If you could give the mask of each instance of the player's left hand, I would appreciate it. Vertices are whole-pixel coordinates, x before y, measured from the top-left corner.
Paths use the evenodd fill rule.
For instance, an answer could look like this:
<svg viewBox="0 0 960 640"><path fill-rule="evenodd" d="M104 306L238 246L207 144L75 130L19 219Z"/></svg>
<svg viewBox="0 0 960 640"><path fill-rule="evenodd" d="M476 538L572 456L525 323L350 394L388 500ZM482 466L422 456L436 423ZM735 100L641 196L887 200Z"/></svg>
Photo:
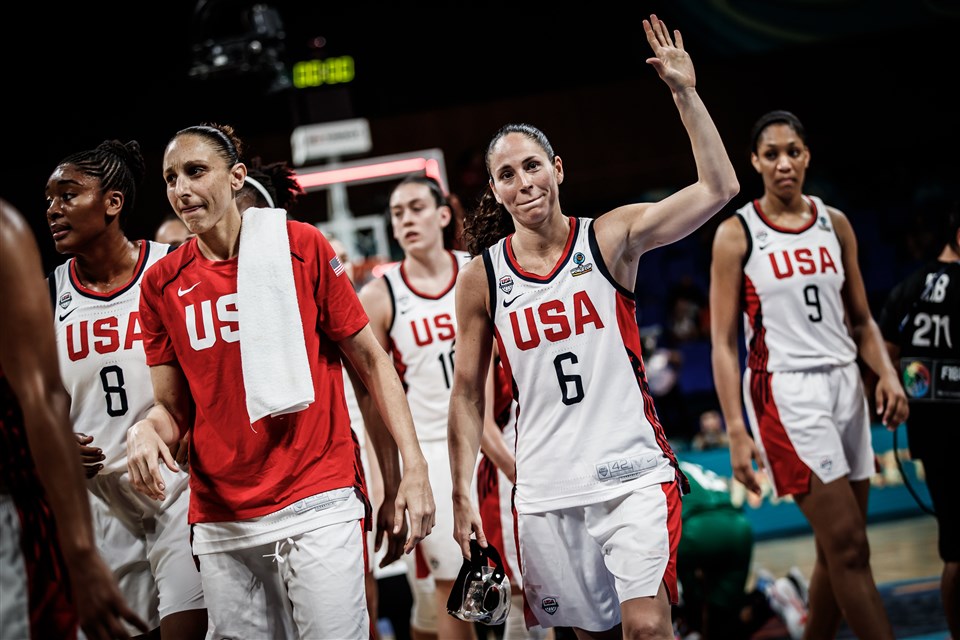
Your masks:
<svg viewBox="0 0 960 640"><path fill-rule="evenodd" d="M687 88L696 87L696 78L692 60L683 47L683 40L679 30L674 30L673 37L663 21L659 19L652 13L649 20L643 20L643 26L647 40L655 56L645 61L655 68L660 77L666 82L672 91L679 92Z"/></svg>
<svg viewBox="0 0 960 640"><path fill-rule="evenodd" d="M179 469L168 447L158 435L150 419L146 418L134 424L127 432L128 472L131 484L136 490L151 498L161 501L165 499L165 485L159 467L160 460L172 471L176 473Z"/></svg>
<svg viewBox="0 0 960 640"><path fill-rule="evenodd" d="M888 374L880 377L875 389L876 415L880 417L880 421L890 430L894 430L909 417L909 404L902 386L895 374Z"/></svg>

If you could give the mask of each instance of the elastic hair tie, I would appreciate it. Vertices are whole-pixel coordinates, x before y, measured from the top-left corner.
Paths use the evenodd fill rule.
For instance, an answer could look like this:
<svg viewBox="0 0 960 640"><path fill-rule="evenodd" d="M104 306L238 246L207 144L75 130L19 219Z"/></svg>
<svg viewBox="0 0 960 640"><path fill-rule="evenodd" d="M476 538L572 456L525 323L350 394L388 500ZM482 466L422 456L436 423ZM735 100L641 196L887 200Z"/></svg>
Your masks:
<svg viewBox="0 0 960 640"><path fill-rule="evenodd" d="M260 182L248 175L245 178L245 183L256 189L264 198L270 208L276 208L273 199L267 190Z"/></svg>

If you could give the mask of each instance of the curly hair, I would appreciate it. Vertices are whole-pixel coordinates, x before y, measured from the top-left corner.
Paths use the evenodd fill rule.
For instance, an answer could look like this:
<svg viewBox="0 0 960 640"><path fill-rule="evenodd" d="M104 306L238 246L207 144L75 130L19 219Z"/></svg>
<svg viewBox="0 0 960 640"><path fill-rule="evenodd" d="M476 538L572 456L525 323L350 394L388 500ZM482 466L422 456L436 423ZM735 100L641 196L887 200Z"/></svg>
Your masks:
<svg viewBox="0 0 960 640"><path fill-rule="evenodd" d="M285 160L263 165L261 157L255 156L245 163L248 169L247 176L255 179L270 195L276 208L288 209L296 202L299 196L303 195L304 191L296 179L295 171L286 164ZM257 198L259 207L268 205L259 192L254 191L250 194ZM249 185L244 185L240 192L255 189Z"/></svg>
<svg viewBox="0 0 960 640"><path fill-rule="evenodd" d="M462 235L464 244L468 252L475 257L501 239L506 237L515 231L515 226L512 218L503 206L497 202L489 185L480 196L477 207L468 213L465 218Z"/></svg>

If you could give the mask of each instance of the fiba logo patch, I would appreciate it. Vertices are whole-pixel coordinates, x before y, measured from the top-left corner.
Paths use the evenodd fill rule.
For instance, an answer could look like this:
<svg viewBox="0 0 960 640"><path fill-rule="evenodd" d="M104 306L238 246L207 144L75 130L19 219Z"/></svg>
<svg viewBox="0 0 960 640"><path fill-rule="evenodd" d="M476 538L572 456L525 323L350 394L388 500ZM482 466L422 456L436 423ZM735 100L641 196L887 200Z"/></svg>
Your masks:
<svg viewBox="0 0 960 640"><path fill-rule="evenodd" d="M59 305L62 309L66 309L70 305L72 301L72 294L68 291L61 295L59 299Z"/></svg>
<svg viewBox="0 0 960 640"><path fill-rule="evenodd" d="M541 605L544 611L549 614L552 615L558 610L559 606L558 602L556 598L551 596L547 596L542 599Z"/></svg>
<svg viewBox="0 0 960 640"><path fill-rule="evenodd" d="M585 264L585 255L581 252L576 252L573 257L573 261L577 266L571 270L571 274L576 277L592 271L592 263Z"/></svg>
<svg viewBox="0 0 960 640"><path fill-rule="evenodd" d="M509 295L512 291L514 282L511 276L507 275L501 277L499 281L499 287L505 294Z"/></svg>
<svg viewBox="0 0 960 640"><path fill-rule="evenodd" d="M931 373L927 366L921 361L912 361L903 368L902 378L904 389L910 398L922 398L927 397L930 391L931 381Z"/></svg>

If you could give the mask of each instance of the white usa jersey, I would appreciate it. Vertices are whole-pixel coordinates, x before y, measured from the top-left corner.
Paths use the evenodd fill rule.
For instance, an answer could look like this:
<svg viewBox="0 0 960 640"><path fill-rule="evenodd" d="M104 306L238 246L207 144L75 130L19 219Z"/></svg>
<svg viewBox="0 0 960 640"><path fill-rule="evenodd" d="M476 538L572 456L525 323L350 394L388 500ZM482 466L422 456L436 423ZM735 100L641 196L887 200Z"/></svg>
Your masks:
<svg viewBox="0 0 960 640"><path fill-rule="evenodd" d="M813 219L805 228L787 229L772 224L760 209L758 200L744 206L736 212L747 233L748 249L744 265L741 301L744 318L745 342L748 348L747 365L751 370L772 372L807 370L827 366L845 365L855 360L857 350L847 328L841 292L845 279L841 246L826 206L816 196L804 196L813 211Z"/></svg>
<svg viewBox="0 0 960 640"><path fill-rule="evenodd" d="M70 418L74 430L94 437L91 446L99 447L105 455L103 474L126 470L126 433L128 428L144 417L155 401L149 368L146 363L139 317L140 282L147 269L168 253L169 245L143 240L132 280L108 293L101 293L86 288L79 282L74 258L58 266L48 278L54 300L55 325L59 364L63 383L71 398Z"/></svg>
<svg viewBox="0 0 960 640"><path fill-rule="evenodd" d="M522 514L586 505L617 497L640 487L671 481L678 477L675 457L657 416L645 377L633 293L618 285L608 271L597 247L592 220L572 218L568 243L552 272L542 276L523 271L510 250L511 235L484 252L490 300L501 363L513 382L518 409L516 428L516 508Z"/></svg>
<svg viewBox="0 0 960 640"><path fill-rule="evenodd" d="M450 251L449 255L454 264L453 275L448 285L437 295L427 295L412 288L406 279L402 262L383 275L390 292L393 309L392 320L388 333L395 366L405 390L419 442L446 441L450 392L452 384L456 330L455 295L454 286L461 266L470 260L470 255L463 251Z"/></svg>

